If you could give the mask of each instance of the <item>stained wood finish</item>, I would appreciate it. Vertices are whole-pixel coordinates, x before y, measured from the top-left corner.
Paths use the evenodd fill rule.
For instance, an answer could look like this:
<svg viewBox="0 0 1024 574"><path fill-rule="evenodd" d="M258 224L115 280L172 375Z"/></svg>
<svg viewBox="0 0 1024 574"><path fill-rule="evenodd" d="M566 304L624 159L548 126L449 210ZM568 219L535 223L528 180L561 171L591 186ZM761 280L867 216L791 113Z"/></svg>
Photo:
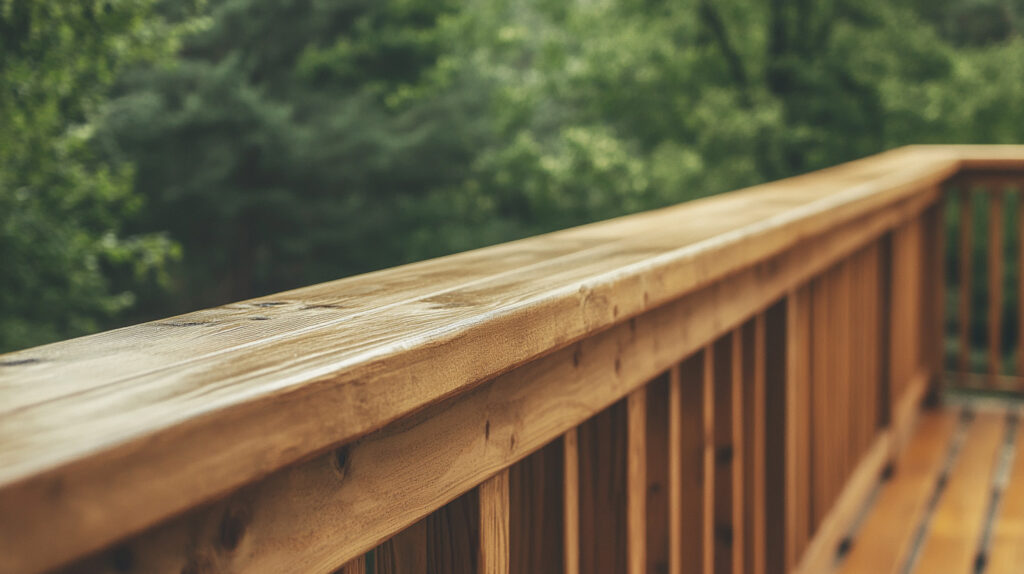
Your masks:
<svg viewBox="0 0 1024 574"><path fill-rule="evenodd" d="M647 387L642 387L629 395L627 402L627 501L626 523L628 574L647 574L647 491L648 487L647 466Z"/></svg>
<svg viewBox="0 0 1024 574"><path fill-rule="evenodd" d="M766 316L762 313L742 328L742 385L743 407L739 420L743 421L743 472L746 476L744 487L744 509L745 571L749 574L764 574L767 566L766 549L767 540L766 503L766 444L768 429L766 422L767 411L766 404Z"/></svg>
<svg viewBox="0 0 1024 574"><path fill-rule="evenodd" d="M540 267L520 266L438 295L397 303L386 311L370 311L326 328L304 328L293 336L267 336L266 344L247 344L207 356L191 348L194 359L167 370L149 371L140 379L117 379L115 371L131 360L127 355L111 361L111 369L76 362L82 375L104 371L119 382L93 387L88 380L64 400L42 394L59 393L65 375L56 376L58 359L24 354L5 357L0 393L22 407L0 416L0 436L23 437L0 442L5 451L0 472L0 516L24 516L17 524L0 520L0 540L20 550L0 554L18 570L42 569L135 532L159 519L204 502L315 452L346 442L534 357L711 282L725 261L743 261L715 297L728 305L717 312L737 313L735 321L720 323L705 333L736 325L808 275L928 206L937 196L916 190L922 174L902 175L897 190L860 185L838 200L810 181L797 196L815 199L789 216L796 219L778 229L778 249L789 249L774 259L747 259L757 253L741 238L717 239L723 229L709 225L721 216L754 218L755 250L763 250L772 243L784 201L777 196L761 205L733 197L698 203L711 212L686 212L700 224L675 225L666 213L637 227L637 217L565 233L577 247L588 237L602 242L619 233L649 232L651 225L674 231L647 237L615 256L597 248L587 251L587 264L577 268L568 254L556 263L549 247ZM251 302L269 320L255 322L270 330L294 308L286 297ZM817 232L803 220L808 213L828 213L830 224ZM216 314L176 322L171 333L198 328L191 323L217 321ZM406 285L429 282L431 275L405 276ZM673 233L707 233L692 244ZM68 407L59 426L49 410ZM274 448L265 445L266 428L274 428ZM69 358L79 341L46 349L69 349ZM64 518L59 524L41 517L59 513ZM226 371L230 365L247 365L243 373ZM107 487L112 481L123 486L115 494ZM361 292L379 294L364 282ZM741 296L755 282L762 288ZM52 378L56 387L32 376ZM438 274L457 273L458 264ZM307 312L335 313L317 307ZM34 534L45 531L50 543Z"/></svg>
<svg viewBox="0 0 1024 574"><path fill-rule="evenodd" d="M627 473L627 423L628 415L626 401L620 401L579 427L580 500L580 572L619 574L628 570L627 511L628 498Z"/></svg>
<svg viewBox="0 0 1024 574"><path fill-rule="evenodd" d="M374 551L375 555L376 574L419 574L425 572L427 568L427 525L425 519L409 527L386 541Z"/></svg>
<svg viewBox="0 0 1024 574"><path fill-rule="evenodd" d="M993 531L986 574L1015 574L1020 572L1024 561L1024 425L1018 421L1014 441L1015 451L1008 484L1003 494Z"/></svg>
<svg viewBox="0 0 1024 574"><path fill-rule="evenodd" d="M513 574L532 574L536 572L562 572L564 558L563 530L567 530L564 517L565 499L565 470L564 451L566 447L561 440L556 440L509 468L510 496L510 569Z"/></svg>
<svg viewBox="0 0 1024 574"><path fill-rule="evenodd" d="M478 491L474 489L456 499L434 512L426 519L427 529L427 574L474 574L477 567L479 556L479 543L480 509Z"/></svg>
<svg viewBox="0 0 1024 574"><path fill-rule="evenodd" d="M958 413L954 411L934 411L923 414L911 442L897 460L893 477L883 485L856 537L851 550L840 568L840 574L901 574L908 558L912 542L935 488L957 424Z"/></svg>
<svg viewBox="0 0 1024 574"><path fill-rule="evenodd" d="M707 375L709 359L705 352L700 352L683 361L679 367L679 408L678 435L681 445L678 464L679 488L672 491L679 499L681 525L673 540L673 545L678 548L678 557L673 568L688 573L704 572L709 560L705 559L709 542L709 526L713 508L708 503L708 493L713 486L713 481L709 481L708 459L705 455L709 440L705 438L708 429L713 429L713 420L708 420L714 413L707 409L705 397L710 391L709 379Z"/></svg>
<svg viewBox="0 0 1024 574"><path fill-rule="evenodd" d="M297 560L313 571L335 569L428 515L428 567L460 570L477 562L448 538L454 529L478 527L463 510L470 489L632 391L664 369L747 320L778 298L893 228L912 222L939 197L934 186L955 174L979 170L1020 170L1024 161L1024 147L911 147L819 172L697 202L16 353L0 359L0 570L37 573L143 532L120 547L134 552L159 539L190 540L186 550L150 550L138 562L186 569L199 555L225 571L274 569ZM472 411L511 391L511 379L545 397L525 376L562 381L580 365L577 350L597 347L614 363L593 400L575 392L557 405L584 404L553 415L541 426L490 423L495 411ZM412 460L417 468L449 464L436 483L382 486L379 478ZM211 550L211 529L238 500L247 500L244 532ZM423 458L409 429L418 425L448 431L430 445L443 456ZM828 485L833 498L853 463L843 444ZM398 487L418 493L411 500L366 495ZM494 442L487 429L497 430L510 446L477 449ZM704 392L705 423L713 420L713 392ZM702 486L709 505L714 501L713 471ZM710 453L714 426L705 427L705 458ZM708 511L701 540L714 542ZM800 542L786 545L787 554L810 538L810 520ZM716 562L710 549L700 563L709 572ZM452 457L487 463L452 467ZM379 463L390 447L400 455ZM561 381L551 393L569 392ZM802 400L787 396L787 409Z"/></svg>
<svg viewBox="0 0 1024 574"><path fill-rule="evenodd" d="M1004 198L1001 190L994 190L989 193L988 282L988 371L992 376L1002 373L1002 322L1003 300L1004 261L1004 250L1003 223L1005 218L1004 207Z"/></svg>
<svg viewBox="0 0 1024 574"><path fill-rule="evenodd" d="M716 352L716 347L722 345L721 341L706 347L704 351L702 396L703 426L701 435L703 446L703 475L701 540L702 570L703 574L714 574L717 562L721 557L716 556L717 536L716 526L719 513L719 505L716 501L717 492L716 475L716 448L718 440L716 429L719 423L716 419L718 414L716 407L716 371L721 370L716 362L724 355L727 365L729 356L727 347Z"/></svg>
<svg viewBox="0 0 1024 574"><path fill-rule="evenodd" d="M565 574L579 574L579 556L580 552L579 529L579 467L578 432L576 428L571 428L563 437L564 480L563 501L563 538L564 570Z"/></svg>
<svg viewBox="0 0 1024 574"><path fill-rule="evenodd" d="M682 367L677 364L669 370L668 419L669 424L667 462L668 466L668 559L668 574L682 574L684 554L684 528L687 506L684 502L685 492L695 493L698 489L688 488L702 476L690 470L689 464L697 460L697 450L688 446L684 432L684 421ZM699 500L691 494L691 507L699 504ZM691 480L687 481L684 477L688 471ZM693 563L700 562L691 558ZM688 531L685 536L690 537ZM691 372L696 369L691 367Z"/></svg>
<svg viewBox="0 0 1024 574"><path fill-rule="evenodd" d="M743 509L741 432L737 436L736 429L742 425L742 395L738 392L742 378L742 340L738 332L735 331L715 342L712 348L713 361L714 417L714 523L713 527L714 535L714 572L721 574L730 574L737 571L742 572L742 519Z"/></svg>
<svg viewBox="0 0 1024 574"><path fill-rule="evenodd" d="M784 527L784 570L788 572L795 568L810 537L811 529L810 488L810 398L811 294L809 286L790 293L786 305L786 364L784 424L785 450L784 498L785 502Z"/></svg>
<svg viewBox="0 0 1024 574"><path fill-rule="evenodd" d="M919 572L973 573L986 516L993 477L1001 444L1005 434L1005 414L997 412L981 412L976 414L968 429L962 452L955 463L945 488L929 522L925 540L916 567Z"/></svg>
<svg viewBox="0 0 1024 574"><path fill-rule="evenodd" d="M646 517L646 572L665 574L669 570L671 540L669 523L671 512L669 467L673 459L670 455L670 383L668 373L649 383L647 390L646 435Z"/></svg>
<svg viewBox="0 0 1024 574"><path fill-rule="evenodd" d="M790 297L786 297L769 307L764 314L765 330L765 459L765 491L773 494L767 497L765 508L766 523L771 526L766 532L765 569L766 574L780 574L788 571L786 562L789 550L790 490L787 473L793 464L792 457L787 456L787 450L790 440L791 419L787 418L786 411L788 404L790 355L788 351L789 339L787 328L790 321L789 305Z"/></svg>
<svg viewBox="0 0 1024 574"><path fill-rule="evenodd" d="M365 556L360 556L346 564L340 569L339 574L366 574L366 560Z"/></svg>
<svg viewBox="0 0 1024 574"><path fill-rule="evenodd" d="M972 196L963 189L959 194L960 231L959 236L959 344L959 371L964 372L970 372L971 336L971 300L972 278L973 219Z"/></svg>
<svg viewBox="0 0 1024 574"><path fill-rule="evenodd" d="M510 531L509 520L510 515L509 472L507 468L483 483L478 488L480 523L479 527L478 574L508 574L510 570L510 548L509 535Z"/></svg>

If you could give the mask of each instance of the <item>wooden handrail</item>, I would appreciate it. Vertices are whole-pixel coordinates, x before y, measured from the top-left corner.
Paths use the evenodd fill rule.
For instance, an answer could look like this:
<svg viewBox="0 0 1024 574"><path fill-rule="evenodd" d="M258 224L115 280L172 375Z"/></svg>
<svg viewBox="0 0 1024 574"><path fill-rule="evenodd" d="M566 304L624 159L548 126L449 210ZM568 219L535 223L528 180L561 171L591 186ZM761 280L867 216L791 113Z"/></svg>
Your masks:
<svg viewBox="0 0 1024 574"><path fill-rule="evenodd" d="M0 356L0 572L36 572L70 563L148 530L130 552L172 553L183 538L206 536L203 524L216 522L219 553L236 550L242 532L276 541L246 555L231 553L230 571L332 571L489 479L487 509L500 509L506 469L606 409L695 353L703 353L705 369L722 348L738 354L733 371L743 371L741 324L768 322L766 339L805 326L796 305L772 324L770 307L794 295L808 311L833 304L799 295L836 264L851 265L814 292L848 301L860 291L849 269L878 270L887 259L916 266L924 231L906 225L934 212L942 183L969 173L1024 173L1024 146L913 146L804 175L680 205ZM894 401L878 423L894 432L875 442L875 420L867 421L858 448L895 446L936 367L934 358L925 372L896 346L890 363ZM818 508L798 541L787 541L787 564L795 568L813 531L842 529ZM910 341L925 319L919 310L892 324L892 338ZM834 501L853 469L845 460L820 495ZM794 375L771 367L778 359L768 353L766 386L788 384ZM900 312L911 309L918 293L909 287L891 294ZM713 404L723 384L710 374L705 381L704 404ZM333 479L344 482L343 494L328 500L322 488ZM841 320L854 338L869 332L854 317ZM737 425L718 444L738 443L747 429ZM787 412L818 408L787 395ZM786 506L787 524L805 519L801 506ZM704 564L717 547L714 537L703 539ZM805 432L786 419L785 441ZM711 503L682 497L671 508ZM725 393L735 404L735 418L747 397ZM787 474L809 461L787 458ZM730 491L744 492L742 477L734 477ZM344 517L318 515L325 508L344 511ZM595 439L583 429L581 450ZM695 391L684 387L672 393L687 398ZM712 442L704 459L718 457ZM647 448L633 440L628 452ZM632 526L645 514L628 514ZM580 465L594 463L580 451ZM488 552L483 563L502 559ZM633 533L631 547L645 540Z"/></svg>

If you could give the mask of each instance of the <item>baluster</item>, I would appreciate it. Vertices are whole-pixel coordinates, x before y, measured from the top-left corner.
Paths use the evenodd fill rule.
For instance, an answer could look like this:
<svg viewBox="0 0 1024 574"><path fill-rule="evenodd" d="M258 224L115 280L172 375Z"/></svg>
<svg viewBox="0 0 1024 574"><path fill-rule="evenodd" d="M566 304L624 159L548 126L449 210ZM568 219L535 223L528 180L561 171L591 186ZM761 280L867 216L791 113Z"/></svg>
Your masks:
<svg viewBox="0 0 1024 574"><path fill-rule="evenodd" d="M669 370L669 397L668 410L669 422L668 445L668 470L669 482L668 489L669 511L668 529L669 537L669 565L668 574L682 574L684 557L682 540L684 536L684 491L687 487L684 482L684 438L682 371L680 364L676 364Z"/></svg>
<svg viewBox="0 0 1024 574"><path fill-rule="evenodd" d="M647 569L646 547L647 543L646 523L647 519L646 501L647 497L647 449L646 443L647 423L647 386L632 391L627 400L627 539L628 573L633 574L645 574Z"/></svg>
<svg viewBox="0 0 1024 574"><path fill-rule="evenodd" d="M960 226L960 238L959 277L960 284L959 303L959 322L960 334L959 341L960 353L958 366L966 387L966 377L970 370L971 336L971 285L972 249L972 198L966 184L959 192Z"/></svg>
<svg viewBox="0 0 1024 574"><path fill-rule="evenodd" d="M809 352L811 345L810 333L811 305L810 287L806 284L789 294L787 302L786 336L785 425L785 512L784 569L790 572L796 565L809 538L810 530L809 484L810 360Z"/></svg>
<svg viewBox="0 0 1024 574"><path fill-rule="evenodd" d="M988 283L989 291L988 320L988 369L990 377L990 386L996 386L996 376L1001 372L1001 336L1002 330L1003 276L1004 259L1003 248L1003 210L1004 200L1002 192L996 189L991 189L989 195Z"/></svg>
<svg viewBox="0 0 1024 574"><path fill-rule="evenodd" d="M572 428L563 435L564 481L563 499L564 543L564 574L579 574L579 554L580 550L579 529L579 466L578 433L577 428Z"/></svg>
<svg viewBox="0 0 1024 574"><path fill-rule="evenodd" d="M510 514L509 491L509 470L506 468L480 485L478 491L480 509L478 567L478 574L508 574L510 567L509 540L509 518Z"/></svg>
<svg viewBox="0 0 1024 574"><path fill-rule="evenodd" d="M743 391L744 403L742 409L744 414L743 469L747 477L745 493L745 551L746 571L750 574L764 574L766 563L766 548L765 489L766 473L765 446L767 429L766 422L766 392L765 385L766 371L765 342L766 318L764 314L760 314L743 328L743 375L744 387Z"/></svg>

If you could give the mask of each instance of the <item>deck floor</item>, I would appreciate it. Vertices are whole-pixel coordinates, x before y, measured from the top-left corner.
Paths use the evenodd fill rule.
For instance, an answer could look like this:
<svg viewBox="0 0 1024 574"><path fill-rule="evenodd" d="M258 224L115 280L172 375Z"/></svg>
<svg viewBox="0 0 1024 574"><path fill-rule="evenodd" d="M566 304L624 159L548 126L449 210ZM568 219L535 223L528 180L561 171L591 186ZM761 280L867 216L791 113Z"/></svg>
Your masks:
<svg viewBox="0 0 1024 574"><path fill-rule="evenodd" d="M1021 411L1018 404L989 402L946 406L924 412L913 434L889 476L883 480L852 535L850 548L838 565L840 574L917 573L983 573L987 574L1024 573L1024 424L1019 423Z"/></svg>

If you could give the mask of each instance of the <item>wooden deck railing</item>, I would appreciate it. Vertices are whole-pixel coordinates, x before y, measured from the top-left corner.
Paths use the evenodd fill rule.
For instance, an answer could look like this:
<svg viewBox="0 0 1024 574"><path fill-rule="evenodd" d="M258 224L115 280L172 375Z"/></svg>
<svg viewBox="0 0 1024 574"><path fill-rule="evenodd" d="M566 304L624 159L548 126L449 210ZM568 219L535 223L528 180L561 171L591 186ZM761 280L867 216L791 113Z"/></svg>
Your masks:
<svg viewBox="0 0 1024 574"><path fill-rule="evenodd" d="M946 286L957 295L957 312L953 321L956 331L955 360L947 381L949 386L1024 393L1024 252L1024 234L1020 229L1024 208L1021 193L1024 189L1024 176L1013 170L987 170L960 174L947 186L954 192L947 217L956 244L947 253L956 257L956 272L947 274ZM1016 338L1008 342L1007 333Z"/></svg>
<svg viewBox="0 0 1024 574"><path fill-rule="evenodd" d="M1024 172L1024 147L908 147L830 169L686 204L0 356L0 572L371 572L766 573L826 571L860 507L906 440L921 402L942 372L943 186L955 178Z"/></svg>

